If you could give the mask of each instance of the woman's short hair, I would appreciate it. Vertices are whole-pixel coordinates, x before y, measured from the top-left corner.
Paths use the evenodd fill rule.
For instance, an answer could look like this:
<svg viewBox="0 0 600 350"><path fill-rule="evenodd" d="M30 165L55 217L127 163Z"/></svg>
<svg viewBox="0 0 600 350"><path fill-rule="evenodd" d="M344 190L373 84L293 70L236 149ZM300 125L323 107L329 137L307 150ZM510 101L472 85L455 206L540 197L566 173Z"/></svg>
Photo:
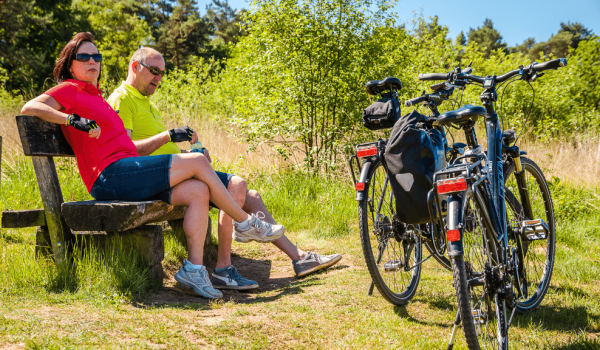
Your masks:
<svg viewBox="0 0 600 350"><path fill-rule="evenodd" d="M53 72L53 75L58 84L68 79L73 79L70 69L73 61L75 58L79 47L85 42L90 42L96 46L93 35L89 32L80 32L75 35L66 45L62 50L59 56ZM101 72L102 68L100 66L99 76L98 80L100 80Z"/></svg>

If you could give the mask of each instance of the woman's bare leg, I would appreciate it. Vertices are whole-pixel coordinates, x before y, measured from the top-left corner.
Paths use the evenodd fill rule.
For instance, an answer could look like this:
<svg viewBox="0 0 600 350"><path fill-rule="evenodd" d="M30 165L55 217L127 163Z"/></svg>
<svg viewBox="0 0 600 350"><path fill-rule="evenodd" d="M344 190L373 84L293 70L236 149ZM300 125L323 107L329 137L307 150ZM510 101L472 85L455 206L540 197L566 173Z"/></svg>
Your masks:
<svg viewBox="0 0 600 350"><path fill-rule="evenodd" d="M199 265L203 265L203 248L208 226L208 222L209 202L210 194L208 186L204 182L193 179L189 179L181 182L174 187L171 199L171 204L188 206L184 219L183 225L186 236L188 249L188 259L192 264Z"/></svg>
<svg viewBox="0 0 600 350"><path fill-rule="evenodd" d="M172 187L188 179L194 178L203 182L208 186L210 193L210 200L217 206L231 217L238 223L246 220L249 216L235 202L214 171L214 170L204 155L200 153L183 153L172 155L172 159L170 173L170 183Z"/></svg>

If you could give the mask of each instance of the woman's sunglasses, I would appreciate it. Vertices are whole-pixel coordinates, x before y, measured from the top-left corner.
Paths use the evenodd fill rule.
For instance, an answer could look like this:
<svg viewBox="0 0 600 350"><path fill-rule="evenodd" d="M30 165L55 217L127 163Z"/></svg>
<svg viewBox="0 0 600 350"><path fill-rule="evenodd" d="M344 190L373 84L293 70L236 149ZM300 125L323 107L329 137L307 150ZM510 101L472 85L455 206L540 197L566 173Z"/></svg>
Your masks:
<svg viewBox="0 0 600 350"><path fill-rule="evenodd" d="M160 69L156 67L150 66L138 61L141 65L145 67L155 76L160 75L164 75L165 73L165 71Z"/></svg>
<svg viewBox="0 0 600 350"><path fill-rule="evenodd" d="M92 57L96 62L100 62L103 60L102 55L98 53L99 54L76 54L76 58L75 59L80 62L88 62Z"/></svg>

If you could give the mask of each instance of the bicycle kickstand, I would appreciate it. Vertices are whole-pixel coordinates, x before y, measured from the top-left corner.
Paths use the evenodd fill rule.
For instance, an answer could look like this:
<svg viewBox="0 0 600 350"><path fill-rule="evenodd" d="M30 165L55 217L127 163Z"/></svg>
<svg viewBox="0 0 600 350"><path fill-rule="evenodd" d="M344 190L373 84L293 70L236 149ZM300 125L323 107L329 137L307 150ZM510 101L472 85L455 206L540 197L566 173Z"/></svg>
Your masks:
<svg viewBox="0 0 600 350"><path fill-rule="evenodd" d="M449 343L447 347L447 350L451 350L453 347L457 330L457 329L461 322L459 310L457 310L457 314L455 319L453 329Z"/></svg>
<svg viewBox="0 0 600 350"><path fill-rule="evenodd" d="M371 282L368 293L369 296L373 294L374 287L374 283L372 280Z"/></svg>

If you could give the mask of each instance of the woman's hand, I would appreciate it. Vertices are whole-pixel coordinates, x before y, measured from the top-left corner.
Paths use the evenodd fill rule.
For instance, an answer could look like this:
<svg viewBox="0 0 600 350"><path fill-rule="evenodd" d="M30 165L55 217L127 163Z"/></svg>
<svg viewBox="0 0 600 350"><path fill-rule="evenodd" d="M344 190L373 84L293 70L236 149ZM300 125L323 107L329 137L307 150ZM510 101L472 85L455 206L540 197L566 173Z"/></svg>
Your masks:
<svg viewBox="0 0 600 350"><path fill-rule="evenodd" d="M98 139L102 131L95 121L83 118L76 115L67 115L60 110L65 110L63 106L51 96L43 94L27 102L21 111L21 114L36 116L45 121L63 125L72 126L77 129L88 133L90 137ZM70 116L76 116L72 121L68 121ZM90 127L95 124L95 128ZM87 129L83 126L87 125Z"/></svg>
<svg viewBox="0 0 600 350"><path fill-rule="evenodd" d="M102 130L100 128L94 120L83 118L76 114L70 114L67 118L66 126L71 126L76 129L81 131L88 132L90 137L98 139Z"/></svg>

